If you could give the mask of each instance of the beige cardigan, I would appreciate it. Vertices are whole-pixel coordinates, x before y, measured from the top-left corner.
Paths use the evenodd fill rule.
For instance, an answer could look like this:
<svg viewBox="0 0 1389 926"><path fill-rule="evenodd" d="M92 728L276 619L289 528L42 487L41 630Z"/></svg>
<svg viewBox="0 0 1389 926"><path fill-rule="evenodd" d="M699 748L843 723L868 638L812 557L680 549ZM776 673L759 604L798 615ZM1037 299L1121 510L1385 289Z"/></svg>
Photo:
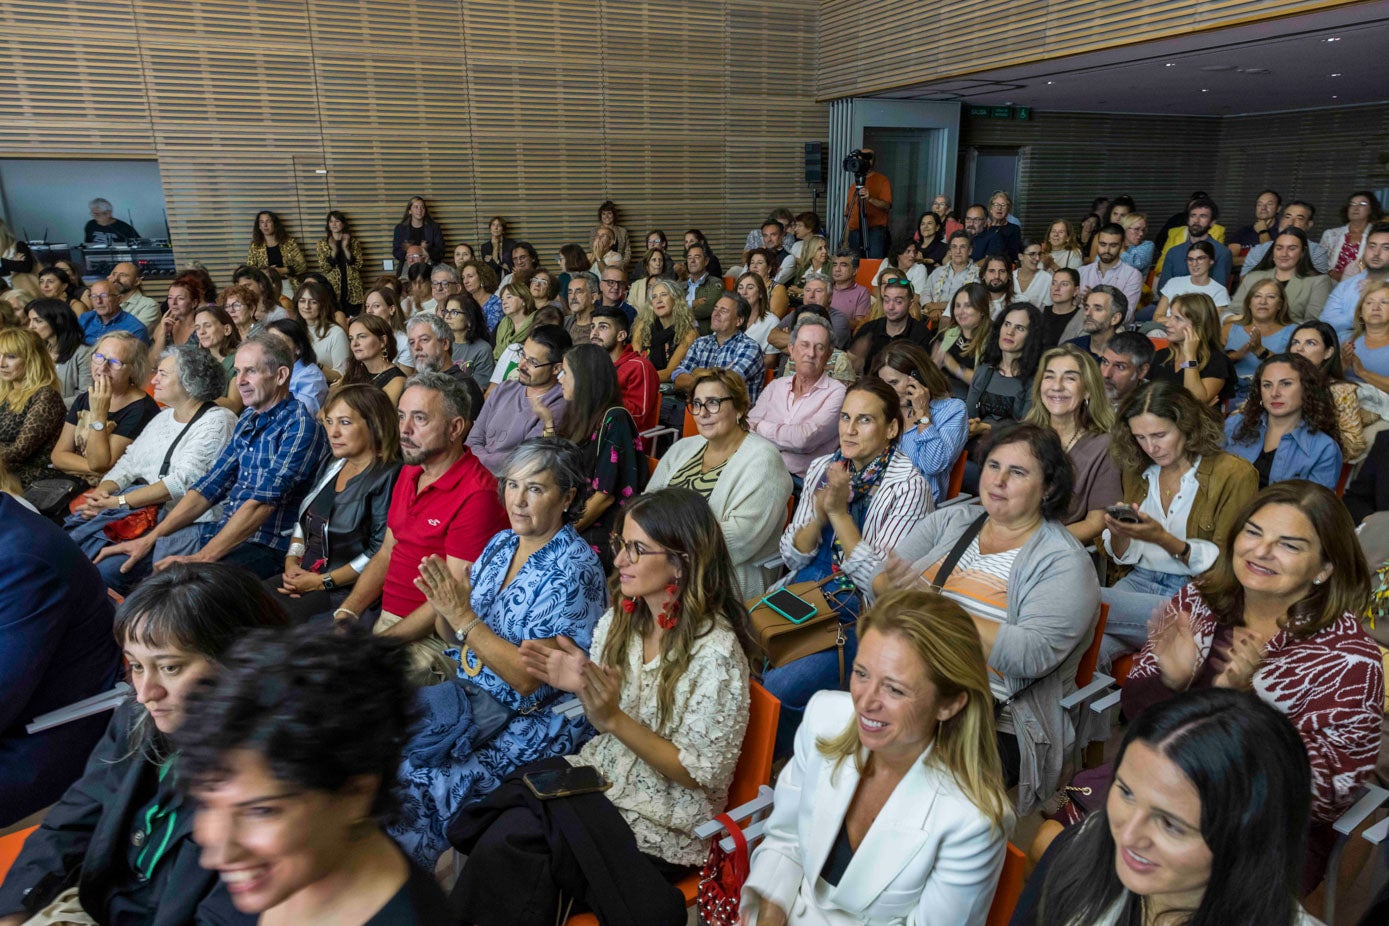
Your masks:
<svg viewBox="0 0 1389 926"><path fill-rule="evenodd" d="M764 438L750 433L726 464L709 499L709 504L723 531L743 600L761 596L767 588L768 580L758 563L777 557L779 537L787 520L787 504L792 492L791 478L776 447ZM701 454L708 443L704 437L696 435L676 442L660 461L647 486L647 493L668 486L672 476L691 459Z"/></svg>

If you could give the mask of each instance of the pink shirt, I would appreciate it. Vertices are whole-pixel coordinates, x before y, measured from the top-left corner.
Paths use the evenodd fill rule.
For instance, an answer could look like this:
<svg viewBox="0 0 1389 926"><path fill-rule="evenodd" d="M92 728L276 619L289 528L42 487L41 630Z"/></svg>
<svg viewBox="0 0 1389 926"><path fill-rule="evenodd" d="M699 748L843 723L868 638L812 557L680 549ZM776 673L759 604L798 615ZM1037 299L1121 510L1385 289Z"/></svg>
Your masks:
<svg viewBox="0 0 1389 926"><path fill-rule="evenodd" d="M749 415L749 429L778 447L787 469L794 475L803 477L811 461L834 450L838 443L838 417L846 392L844 384L832 378L826 373L804 394L798 397L793 395L794 374L777 378L767 385Z"/></svg>

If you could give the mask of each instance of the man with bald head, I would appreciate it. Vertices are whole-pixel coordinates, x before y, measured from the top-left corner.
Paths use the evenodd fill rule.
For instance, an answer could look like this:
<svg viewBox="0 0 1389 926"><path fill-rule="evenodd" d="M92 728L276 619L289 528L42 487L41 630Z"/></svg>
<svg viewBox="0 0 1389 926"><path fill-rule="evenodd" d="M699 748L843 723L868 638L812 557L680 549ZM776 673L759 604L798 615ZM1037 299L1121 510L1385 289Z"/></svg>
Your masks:
<svg viewBox="0 0 1389 926"><path fill-rule="evenodd" d="M150 335L145 323L121 308L119 285L104 279L91 284L90 293L93 309L82 314L79 318L85 344L92 347L104 336L113 331L124 331L133 335L146 344L150 344Z"/></svg>
<svg viewBox="0 0 1389 926"><path fill-rule="evenodd" d="M108 282L117 286L121 309L133 316L146 326L147 331L151 331L160 318L159 304L143 293L141 289L142 278L136 264L129 262L122 262L115 265L108 276Z"/></svg>

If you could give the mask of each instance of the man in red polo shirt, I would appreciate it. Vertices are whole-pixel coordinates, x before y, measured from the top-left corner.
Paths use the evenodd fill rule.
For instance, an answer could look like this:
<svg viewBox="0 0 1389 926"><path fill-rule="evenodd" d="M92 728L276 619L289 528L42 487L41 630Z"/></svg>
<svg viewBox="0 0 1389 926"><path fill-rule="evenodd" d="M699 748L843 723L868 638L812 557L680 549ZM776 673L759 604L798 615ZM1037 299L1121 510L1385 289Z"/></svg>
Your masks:
<svg viewBox="0 0 1389 926"><path fill-rule="evenodd" d="M414 584L422 558L435 554L443 555L454 578L461 581L490 538L509 525L499 498L496 479L464 444L473 414L467 393L457 380L443 373L421 373L409 378L399 403L400 439L404 462L392 496L384 542L361 574L346 602L333 614L336 620L355 620L380 595L383 608L374 631L410 643L415 680L428 685L455 671L441 654L448 644L435 633L436 614Z"/></svg>
<svg viewBox="0 0 1389 926"><path fill-rule="evenodd" d="M605 307L595 307L591 315L590 342L607 350L614 363L624 405L632 415L640 432L657 426L660 407L658 373L647 357L635 351L630 345L630 324L621 309Z"/></svg>

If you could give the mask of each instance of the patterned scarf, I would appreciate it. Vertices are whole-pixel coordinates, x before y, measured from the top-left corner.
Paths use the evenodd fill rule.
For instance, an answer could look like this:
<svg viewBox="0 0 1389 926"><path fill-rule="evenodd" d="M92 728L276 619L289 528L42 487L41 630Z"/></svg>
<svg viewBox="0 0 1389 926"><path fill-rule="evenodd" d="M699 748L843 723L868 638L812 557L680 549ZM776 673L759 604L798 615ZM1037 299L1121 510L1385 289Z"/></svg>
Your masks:
<svg viewBox="0 0 1389 926"><path fill-rule="evenodd" d="M851 507L857 502L866 502L877 487L891 460L896 448L896 443L889 445L882 453L859 470L855 471L852 462L846 461L840 449L836 449L831 459L830 467L843 461L847 463L850 474L850 494L848 503ZM833 560L836 565L841 564L845 556L836 532L833 542ZM828 484L828 466L820 481L820 488Z"/></svg>

